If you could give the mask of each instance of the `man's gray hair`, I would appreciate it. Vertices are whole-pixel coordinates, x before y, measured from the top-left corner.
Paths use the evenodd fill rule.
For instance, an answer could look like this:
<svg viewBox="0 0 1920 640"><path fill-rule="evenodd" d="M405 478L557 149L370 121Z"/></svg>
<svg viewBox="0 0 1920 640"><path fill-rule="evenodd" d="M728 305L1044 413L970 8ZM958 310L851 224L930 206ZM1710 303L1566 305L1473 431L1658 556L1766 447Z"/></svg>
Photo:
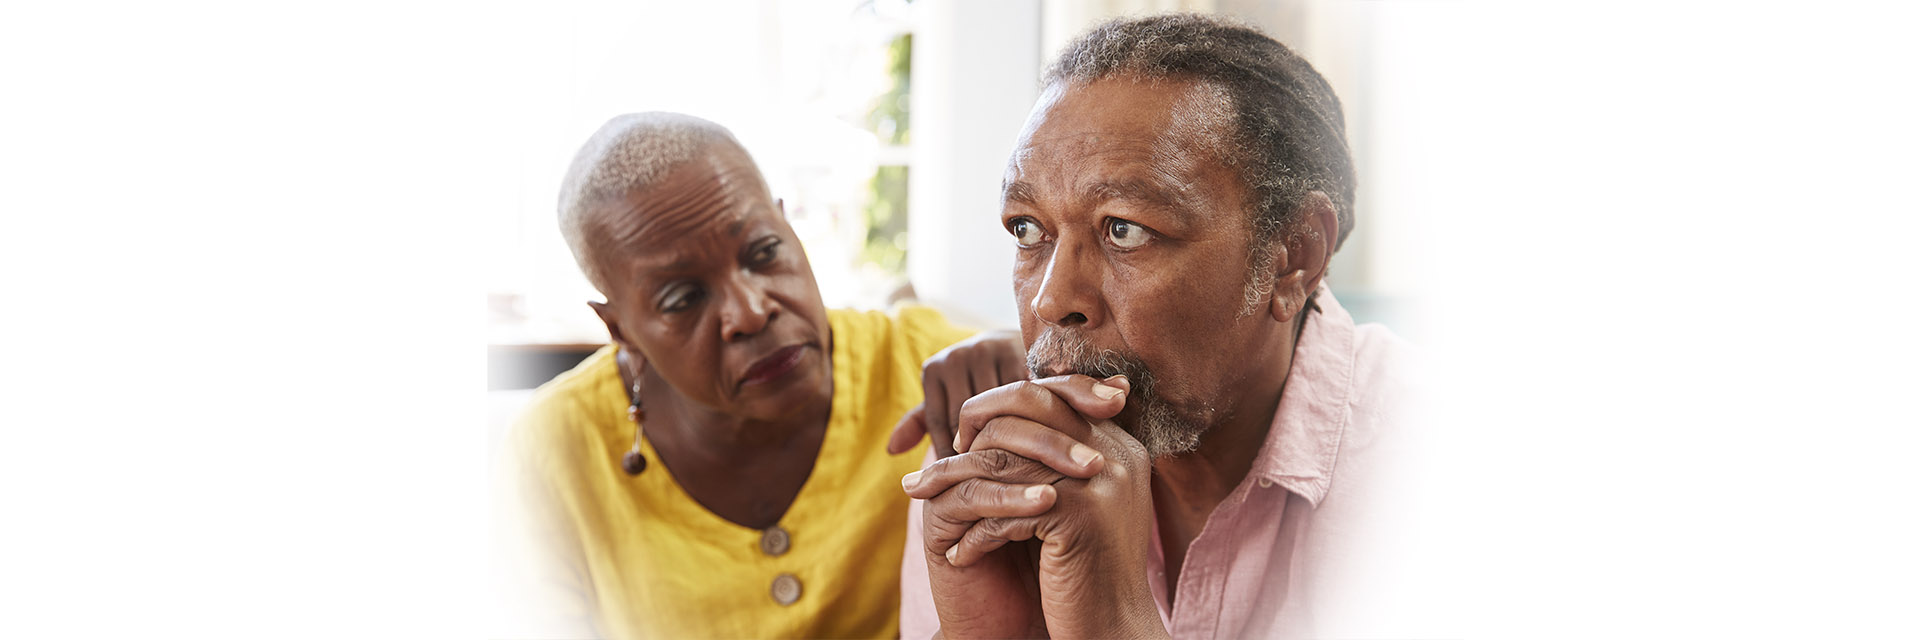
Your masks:
<svg viewBox="0 0 1920 640"><path fill-rule="evenodd" d="M1345 134L1343 113L1339 100L1322 76L1290 49L1248 25L1216 16L1177 13L1110 20L1072 41L1045 73L1044 84L1079 84L1116 76L1133 75L1151 79L1190 78L1224 91L1227 99L1196 101L1209 112L1187 115L1208 121L1232 123L1220 160L1238 172L1253 204L1248 301L1249 310L1270 293L1275 244L1294 232L1298 208L1310 191L1321 191L1332 201L1338 221L1337 249L1353 228L1356 177Z"/></svg>
<svg viewBox="0 0 1920 640"><path fill-rule="evenodd" d="M722 143L740 149L739 143L727 129L713 122L683 114L667 112L645 112L616 116L600 127L577 152L562 183L558 206L560 230L582 271L601 293L609 294L607 282L598 264L592 236L598 223L589 215L593 207L653 186L680 165L699 157L711 146Z"/></svg>

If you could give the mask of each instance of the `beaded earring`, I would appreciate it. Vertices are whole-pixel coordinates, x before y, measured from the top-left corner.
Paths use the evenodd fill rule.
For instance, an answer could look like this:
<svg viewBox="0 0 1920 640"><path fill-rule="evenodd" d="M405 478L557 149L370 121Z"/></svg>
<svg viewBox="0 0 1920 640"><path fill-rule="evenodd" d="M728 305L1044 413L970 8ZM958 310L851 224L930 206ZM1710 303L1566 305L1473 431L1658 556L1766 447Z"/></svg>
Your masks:
<svg viewBox="0 0 1920 640"><path fill-rule="evenodd" d="M629 475L636 476L643 472L647 467L647 463L641 451L642 425L644 414L640 398L640 384L637 375L632 387L628 417L633 422L636 433L633 448L625 453L621 462L622 467Z"/></svg>

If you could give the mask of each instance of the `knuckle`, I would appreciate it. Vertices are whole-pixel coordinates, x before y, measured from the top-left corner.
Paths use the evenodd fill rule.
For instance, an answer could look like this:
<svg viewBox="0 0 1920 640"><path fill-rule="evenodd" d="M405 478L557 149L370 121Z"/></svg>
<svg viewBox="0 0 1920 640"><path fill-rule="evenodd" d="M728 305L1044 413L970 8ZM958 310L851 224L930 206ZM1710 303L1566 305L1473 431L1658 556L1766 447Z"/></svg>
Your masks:
<svg viewBox="0 0 1920 640"><path fill-rule="evenodd" d="M981 544L1001 539L999 528L1003 520L996 518L990 518L975 524L963 537L963 541L972 544Z"/></svg>
<svg viewBox="0 0 1920 640"><path fill-rule="evenodd" d="M951 457L937 459L922 470L922 484L931 483L943 479L947 475L952 472L955 458Z"/></svg>
<svg viewBox="0 0 1920 640"><path fill-rule="evenodd" d="M949 367L949 358L947 352L942 352L927 359L922 365L922 383L930 383L939 377Z"/></svg>
<svg viewBox="0 0 1920 640"><path fill-rule="evenodd" d="M949 492L952 496L952 500L963 503L979 503L983 489L976 480L966 480L950 488Z"/></svg>
<svg viewBox="0 0 1920 640"><path fill-rule="evenodd" d="M986 398L986 394L980 394L964 399L959 406L959 414L964 415L979 412L982 405L987 401L982 398Z"/></svg>
<svg viewBox="0 0 1920 640"><path fill-rule="evenodd" d="M1007 451L996 449L990 449L978 452L980 468L984 475L1003 477L1015 467L1015 455Z"/></svg>

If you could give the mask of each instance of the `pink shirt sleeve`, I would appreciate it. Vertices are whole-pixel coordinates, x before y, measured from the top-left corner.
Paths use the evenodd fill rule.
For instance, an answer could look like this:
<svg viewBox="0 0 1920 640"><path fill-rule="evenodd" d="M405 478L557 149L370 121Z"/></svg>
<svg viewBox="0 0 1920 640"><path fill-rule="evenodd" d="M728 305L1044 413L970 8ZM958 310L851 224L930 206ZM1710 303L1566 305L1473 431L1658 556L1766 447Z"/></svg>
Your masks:
<svg viewBox="0 0 1920 640"><path fill-rule="evenodd" d="M924 500L912 500L909 507L905 547L902 553L900 631L903 640L923 640L931 637L938 631L940 624L931 594L929 574L926 563L922 531ZM927 457L923 462L922 469L933 461L934 452L929 446Z"/></svg>

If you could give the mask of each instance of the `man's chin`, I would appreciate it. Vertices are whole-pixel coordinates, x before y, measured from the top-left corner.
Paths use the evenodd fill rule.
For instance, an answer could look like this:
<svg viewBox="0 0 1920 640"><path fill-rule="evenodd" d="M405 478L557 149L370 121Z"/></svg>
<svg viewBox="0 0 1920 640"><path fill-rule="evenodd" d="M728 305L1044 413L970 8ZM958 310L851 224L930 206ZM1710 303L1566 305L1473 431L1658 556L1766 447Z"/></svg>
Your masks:
<svg viewBox="0 0 1920 640"><path fill-rule="evenodd" d="M1184 454L1197 450L1208 427L1200 423L1183 419L1170 406L1158 401L1147 401L1137 406L1132 402L1115 420L1115 424L1144 447L1149 458L1156 459Z"/></svg>

